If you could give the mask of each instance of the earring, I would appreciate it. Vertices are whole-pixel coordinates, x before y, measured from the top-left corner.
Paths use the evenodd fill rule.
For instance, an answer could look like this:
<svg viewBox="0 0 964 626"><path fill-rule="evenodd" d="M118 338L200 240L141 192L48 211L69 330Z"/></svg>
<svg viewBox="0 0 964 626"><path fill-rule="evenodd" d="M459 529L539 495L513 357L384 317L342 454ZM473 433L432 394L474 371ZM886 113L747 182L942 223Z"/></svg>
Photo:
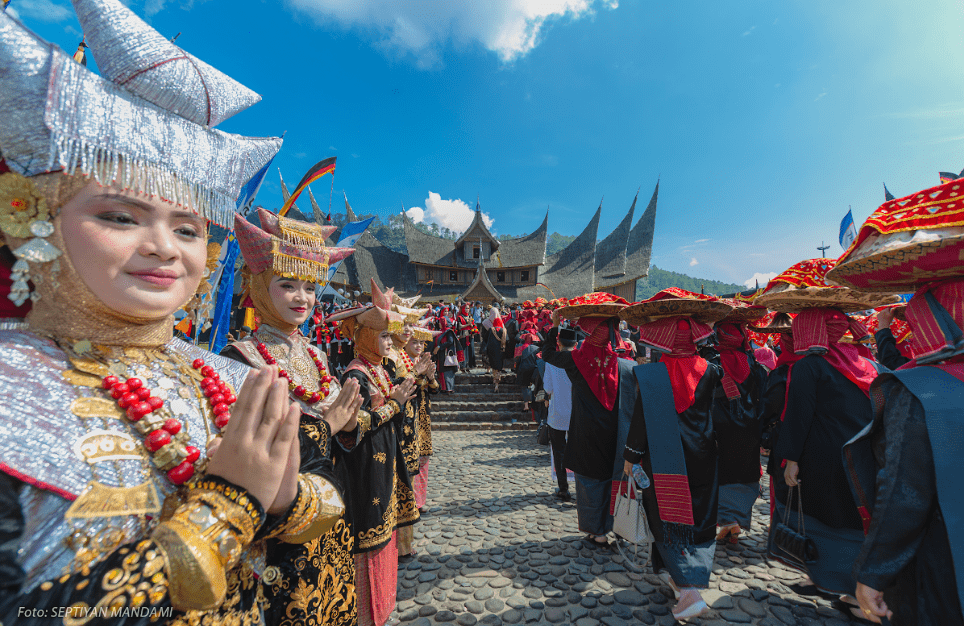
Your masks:
<svg viewBox="0 0 964 626"><path fill-rule="evenodd" d="M25 243L12 251L17 260L13 266L11 276L13 283L8 298L18 306L22 306L28 298L34 301L39 300L39 294L30 292L28 283L30 271L29 263L45 263L56 260L63 252L46 240L54 231L46 201L29 179L13 172L8 172L0 175L0 230L9 237L19 239L30 239ZM40 278L35 278L35 284Z"/></svg>

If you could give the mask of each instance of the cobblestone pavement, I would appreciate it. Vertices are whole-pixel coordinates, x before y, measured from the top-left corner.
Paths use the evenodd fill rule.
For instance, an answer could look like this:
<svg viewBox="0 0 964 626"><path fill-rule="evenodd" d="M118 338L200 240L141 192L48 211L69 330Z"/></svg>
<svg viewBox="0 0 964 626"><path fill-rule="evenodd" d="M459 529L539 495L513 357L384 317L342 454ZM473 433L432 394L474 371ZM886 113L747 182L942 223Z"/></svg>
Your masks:
<svg viewBox="0 0 964 626"><path fill-rule="evenodd" d="M647 568L638 573L616 552L602 552L585 545L578 530L574 504L556 501L549 473L549 449L536 445L534 432L504 431L451 431L433 433L434 454L430 467L426 513L415 529L418 558L399 567L397 616L403 625L424 626L435 624L575 624L579 626L638 624L673 624L671 591ZM787 586L806 582L799 573L764 559L767 504L762 498L756 502L752 529L737 544L718 547L709 589L702 596L713 610L689 624L757 624L763 626L838 626L852 622L849 617L831 607L827 599L798 595Z"/></svg>

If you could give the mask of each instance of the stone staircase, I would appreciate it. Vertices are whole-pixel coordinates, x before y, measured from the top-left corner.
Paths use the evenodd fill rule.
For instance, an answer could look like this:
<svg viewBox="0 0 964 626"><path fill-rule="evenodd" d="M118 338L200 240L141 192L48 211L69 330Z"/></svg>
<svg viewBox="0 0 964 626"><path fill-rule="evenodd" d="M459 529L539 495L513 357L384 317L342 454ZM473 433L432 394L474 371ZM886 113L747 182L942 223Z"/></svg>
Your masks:
<svg viewBox="0 0 964 626"><path fill-rule="evenodd" d="M523 413L522 389L516 382L515 373L504 373L500 381L499 391L495 393L493 379L486 369L477 368L467 373L457 373L454 393L449 394L441 393L432 397L432 430L529 430L537 427L529 412Z"/></svg>

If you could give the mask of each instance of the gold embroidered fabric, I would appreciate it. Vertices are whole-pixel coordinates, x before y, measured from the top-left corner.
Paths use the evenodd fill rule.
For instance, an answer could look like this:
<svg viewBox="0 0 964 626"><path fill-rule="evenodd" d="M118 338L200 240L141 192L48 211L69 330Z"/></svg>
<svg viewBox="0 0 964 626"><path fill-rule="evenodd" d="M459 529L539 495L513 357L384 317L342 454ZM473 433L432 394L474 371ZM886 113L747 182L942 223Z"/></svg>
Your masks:
<svg viewBox="0 0 964 626"><path fill-rule="evenodd" d="M313 474L300 474L299 479L299 496L294 511L282 526L272 534L287 543L304 543L312 540L329 531L345 512L345 504L337 490L326 478Z"/></svg>
<svg viewBox="0 0 964 626"><path fill-rule="evenodd" d="M413 491L401 481L396 481L397 496L395 496L396 510L396 521L399 526L412 524L419 520L420 516Z"/></svg>

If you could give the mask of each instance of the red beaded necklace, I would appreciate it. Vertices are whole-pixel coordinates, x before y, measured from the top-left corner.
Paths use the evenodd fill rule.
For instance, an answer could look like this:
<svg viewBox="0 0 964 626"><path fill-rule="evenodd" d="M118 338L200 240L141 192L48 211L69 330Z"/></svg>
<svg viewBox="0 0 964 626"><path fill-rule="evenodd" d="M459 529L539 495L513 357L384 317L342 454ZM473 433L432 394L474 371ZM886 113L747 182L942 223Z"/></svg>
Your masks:
<svg viewBox="0 0 964 626"><path fill-rule="evenodd" d="M370 363L364 356L359 357L366 368L369 378L375 381L382 393L384 400L388 402L391 391L391 382L388 378L387 373L381 365L377 365Z"/></svg>
<svg viewBox="0 0 964 626"><path fill-rule="evenodd" d="M306 346L307 351L312 358L319 374L319 388L317 392L307 392L304 387L291 381L286 370L279 370L278 374L288 380L289 391L301 400L308 404L315 404L328 396L331 392L330 385L335 379L329 375L317 353L312 347ZM262 341L255 345L259 353L268 365L274 365L278 362L270 354L266 346Z"/></svg>
<svg viewBox="0 0 964 626"><path fill-rule="evenodd" d="M122 381L118 376L108 375L102 379L102 386L116 400L119 407L126 410L127 417L136 424L137 430L145 434L144 446L151 453L154 464L163 471L174 484L181 485L195 474L195 464L200 457L200 450L194 446L184 445L188 438L186 433L182 432L182 422L174 417L165 419L152 414L164 405L163 399L153 395L150 389L144 387L141 379L132 377ZM204 376L200 385L211 406L212 412L215 416L214 423L217 428L224 429L230 418L230 407L237 399L235 395L212 367L206 365L202 359L195 359L191 365Z"/></svg>
<svg viewBox="0 0 964 626"><path fill-rule="evenodd" d="M407 373L414 375L415 371L414 364L410 357L407 353L403 348L398 351L404 364L407 369Z"/></svg>

